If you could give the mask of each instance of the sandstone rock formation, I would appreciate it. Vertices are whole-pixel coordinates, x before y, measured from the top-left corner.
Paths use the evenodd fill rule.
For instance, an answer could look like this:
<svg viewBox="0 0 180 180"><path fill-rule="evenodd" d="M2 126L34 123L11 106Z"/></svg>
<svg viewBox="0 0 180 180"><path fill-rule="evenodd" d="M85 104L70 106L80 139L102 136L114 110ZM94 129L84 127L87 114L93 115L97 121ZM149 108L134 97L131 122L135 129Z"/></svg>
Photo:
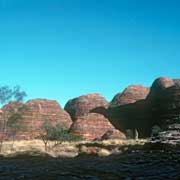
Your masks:
<svg viewBox="0 0 180 180"><path fill-rule="evenodd" d="M50 100L38 99L36 100L32 100L27 102L26 105L28 110L25 115L27 120L34 120L41 121L46 119L51 121L53 123L59 124L63 126L64 127L68 128L71 126L72 122L70 117L68 113L62 109L60 105L55 101Z"/></svg>
<svg viewBox="0 0 180 180"><path fill-rule="evenodd" d="M155 79L150 89L139 85L130 86L121 93L117 94L109 104L104 97L99 94L91 94L78 97L69 101L66 105L64 111L56 101L53 101L42 99L31 100L24 104L20 103L11 103L4 107L0 112L0 134L6 126L4 120L13 112L22 111L23 120L23 124L27 127L25 131L21 133L21 138L30 139L37 137L41 126L44 120L46 119L54 125L59 124L64 127L70 128L71 132L81 135L86 139L91 140L96 139L117 138L123 138L124 134L116 130L117 129L124 132L128 129L138 129L140 137L148 137L151 133L151 129L154 125L158 125L164 130L172 124L180 124L180 79L171 79L166 77Z"/></svg>
<svg viewBox="0 0 180 180"><path fill-rule="evenodd" d="M113 106L118 106L128 104L135 103L137 101L141 100L146 99L146 98L148 95L150 91L150 89L149 88L138 85L132 85L134 86L130 86L123 91L122 93L118 93L113 99L114 100L112 100L110 105Z"/></svg>
<svg viewBox="0 0 180 180"><path fill-rule="evenodd" d="M163 127L164 128L167 126L171 124L178 123L180 122L180 87L177 81L170 80L166 81L166 85L162 86L157 86L159 85L158 82L160 82L156 80L155 83L153 83L152 87L151 92L148 98L149 103L151 106L153 117L156 121L156 123Z"/></svg>
<svg viewBox="0 0 180 180"><path fill-rule="evenodd" d="M162 78L157 78L153 83L151 87L150 93L149 94L147 98L150 101L152 101L160 94L165 90L168 88L173 86L178 83L171 79L166 77L160 77Z"/></svg>
<svg viewBox="0 0 180 180"><path fill-rule="evenodd" d="M180 79L174 79L174 81L177 87L178 85L180 88Z"/></svg>
<svg viewBox="0 0 180 180"><path fill-rule="evenodd" d="M141 138L149 136L151 132L151 127L152 127L154 123L151 116L152 116L150 112L149 114L149 104L144 100L142 100L135 103L125 105L117 106L114 107L110 106L108 110L108 118L110 121L115 127L116 128L125 133L126 130L129 129L137 129L139 133L139 137L141 137Z"/></svg>
<svg viewBox="0 0 180 180"><path fill-rule="evenodd" d="M134 101L128 101L132 99L133 91L125 96L125 100L121 98L122 95L119 96L120 98L116 97L113 99L120 99L118 104L113 102L118 102L118 100L113 100L108 110L108 117L115 127L121 130L130 129L138 129L141 137L145 137L150 136L152 126L158 125L162 128L166 128L169 124L176 123L180 122L180 83L179 79L173 80L169 78L158 78L153 83L149 93L141 99L136 101L136 99L134 103L128 104L126 103ZM134 92L135 96L137 93L135 88Z"/></svg>
<svg viewBox="0 0 180 180"><path fill-rule="evenodd" d="M3 113L6 117L5 120L12 113L21 111L22 117L22 123L24 127L24 130L19 134L19 138L22 139L31 139L36 138L39 134L42 125L45 120L49 121L52 125L60 124L63 127L69 128L71 126L72 122L69 114L61 108L59 104L55 101L42 99L37 99L35 100L31 100L24 104L20 103L11 103L6 106L2 109ZM8 132L12 131L7 129L7 133Z"/></svg>
<svg viewBox="0 0 180 180"><path fill-rule="evenodd" d="M157 78L153 83L151 89L151 91L157 90L161 90L174 86L175 84L174 80L171 79L166 77L160 77L162 78Z"/></svg>
<svg viewBox="0 0 180 180"><path fill-rule="evenodd" d="M90 112L94 112L103 114L104 112L105 114L106 108L107 108L109 104L104 97L99 94L90 94L82 96L81 96L77 98L71 100L67 102L66 106L65 104L65 109L71 116L73 121L74 121L80 117L84 115L86 115Z"/></svg>
<svg viewBox="0 0 180 180"><path fill-rule="evenodd" d="M136 128L136 129L140 130L140 137L142 137L147 134L149 134L148 130L147 132L147 126L149 129L149 124L150 123L145 120L147 119L149 114L148 111L148 105L146 101L145 100L149 94L150 90L149 88L138 85L132 85L134 86L130 86L123 91L123 92L116 95L111 102L109 107L108 110L108 117L113 125L118 129L125 132L126 129L132 129Z"/></svg>
<svg viewBox="0 0 180 180"><path fill-rule="evenodd" d="M85 115L78 118L73 124L70 129L72 133L74 133L78 135L81 135L84 139L89 140L101 139L102 136L106 133L110 131L114 132L114 135L116 134L116 136L111 136L108 137L109 139L114 138L123 138L125 137L123 133L122 133L115 129L112 125L107 118L106 118L101 114L93 113L89 113ZM117 131L120 133L118 135Z"/></svg>

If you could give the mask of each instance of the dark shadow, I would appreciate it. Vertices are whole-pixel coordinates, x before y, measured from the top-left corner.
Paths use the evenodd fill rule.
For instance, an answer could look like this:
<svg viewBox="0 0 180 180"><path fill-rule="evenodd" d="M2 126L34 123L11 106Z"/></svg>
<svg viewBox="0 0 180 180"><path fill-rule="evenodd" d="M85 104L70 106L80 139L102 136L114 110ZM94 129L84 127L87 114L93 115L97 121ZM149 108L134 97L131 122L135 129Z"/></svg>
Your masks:
<svg viewBox="0 0 180 180"><path fill-rule="evenodd" d="M93 109L89 112L92 113L96 113L104 115L106 117L108 117L107 108L103 107L97 107Z"/></svg>
<svg viewBox="0 0 180 180"><path fill-rule="evenodd" d="M140 179L174 179L175 176L177 180L180 176L180 162L179 164L180 155L178 154L155 151L153 153L148 151L128 151L122 154L105 157L101 157L86 155L79 156L75 158L70 158L32 157L28 156L12 158L1 158L0 165L0 170L1 174L0 179L6 180L15 179L31 179L35 180L44 179L52 180L56 179L65 180L105 180L113 180Z"/></svg>

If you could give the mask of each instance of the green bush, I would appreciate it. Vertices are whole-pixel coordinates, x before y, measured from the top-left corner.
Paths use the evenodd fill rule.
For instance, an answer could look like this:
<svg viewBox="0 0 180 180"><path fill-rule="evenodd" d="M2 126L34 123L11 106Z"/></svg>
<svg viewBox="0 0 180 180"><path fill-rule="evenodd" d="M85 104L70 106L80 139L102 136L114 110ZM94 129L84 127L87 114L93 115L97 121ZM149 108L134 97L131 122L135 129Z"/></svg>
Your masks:
<svg viewBox="0 0 180 180"><path fill-rule="evenodd" d="M49 123L50 122L46 120L43 125L42 128L42 134L40 135L40 139L44 142L45 148L46 150L47 148L47 144L48 146L49 141L53 141L54 143L54 145L61 144L62 142L69 141L77 141L81 140L81 137L73 134L69 132L69 130L64 128L59 125L53 126Z"/></svg>

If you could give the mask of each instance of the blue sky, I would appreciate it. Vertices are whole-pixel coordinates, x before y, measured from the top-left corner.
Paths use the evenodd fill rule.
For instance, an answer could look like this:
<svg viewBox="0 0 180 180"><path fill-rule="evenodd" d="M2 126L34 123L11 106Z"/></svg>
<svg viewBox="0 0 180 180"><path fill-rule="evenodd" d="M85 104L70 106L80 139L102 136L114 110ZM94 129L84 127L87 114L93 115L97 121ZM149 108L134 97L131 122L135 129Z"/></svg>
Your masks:
<svg viewBox="0 0 180 180"><path fill-rule="evenodd" d="M109 101L118 92L122 91L126 87L131 84L142 84L146 86L150 86L153 80L160 76L168 76L172 78L176 78L180 77L180 16L179 8L180 4L179 0L72 0L0 0L0 84L13 86L17 84L27 91L28 99L35 98L41 98L56 99L63 105L70 99L83 94L94 93L102 93Z"/></svg>

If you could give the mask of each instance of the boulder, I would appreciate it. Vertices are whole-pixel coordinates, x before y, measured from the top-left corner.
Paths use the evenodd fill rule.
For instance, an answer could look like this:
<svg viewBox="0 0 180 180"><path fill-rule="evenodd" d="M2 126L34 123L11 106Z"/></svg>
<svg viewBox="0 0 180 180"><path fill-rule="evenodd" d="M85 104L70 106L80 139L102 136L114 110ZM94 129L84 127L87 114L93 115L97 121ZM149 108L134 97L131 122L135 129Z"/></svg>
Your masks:
<svg viewBox="0 0 180 180"><path fill-rule="evenodd" d="M167 77L159 77L161 78L157 78L153 83L151 89L151 91L155 91L153 90L157 91L161 90L174 86L175 84L174 80L171 79Z"/></svg>
<svg viewBox="0 0 180 180"><path fill-rule="evenodd" d="M175 86L175 85L179 83L167 77L159 77L161 78L157 78L153 83L151 87L150 92L147 98L147 100L151 101L155 101L154 100L159 94L164 93L162 92L168 88Z"/></svg>
<svg viewBox="0 0 180 180"><path fill-rule="evenodd" d="M107 113L106 112L107 107L108 109L109 104L105 98L99 94L89 94L87 95L81 96L77 98L70 100L69 100L65 106L65 110L71 115L73 121L74 121L80 117L86 115L91 112L103 114Z"/></svg>
<svg viewBox="0 0 180 180"><path fill-rule="evenodd" d="M146 99L146 98L150 91L150 89L146 87L144 87L140 85L132 85L125 89L122 93L118 93L113 99L110 104L110 106L117 106L129 104L137 102L137 101Z"/></svg>
<svg viewBox="0 0 180 180"><path fill-rule="evenodd" d="M180 86L177 84L174 85L169 87L168 87L160 91L154 91L154 93L152 93L148 100L149 100L149 104L151 105L151 109L150 109L154 119L155 119L157 124L164 128L166 128L168 125L176 123L180 123Z"/></svg>
<svg viewBox="0 0 180 180"><path fill-rule="evenodd" d="M69 114L64 110L61 107L57 102L57 101L42 99L38 99L34 100L31 100L26 103L27 108L27 112L25 114L27 122L28 120L33 121L39 121L48 120L52 122L52 123L59 124L63 127L68 128L71 126L72 122L72 121Z"/></svg>
<svg viewBox="0 0 180 180"><path fill-rule="evenodd" d="M130 92L126 97L127 101L121 100L121 94L120 97L115 99L120 99L119 103L115 103L114 104L115 100L112 101L112 105L110 105L107 111L108 117L113 125L118 129L125 132L125 129L138 129L140 137L149 137L151 133L151 128L155 125L159 125L162 129L166 129L168 125L176 123L180 123L180 83L179 79L173 80L169 78L163 77L165 78L159 78L154 81L150 89L150 92L145 95L144 99L140 99L130 104L126 103L134 101L129 101L132 97ZM137 94L139 93L134 93Z"/></svg>
<svg viewBox="0 0 180 180"><path fill-rule="evenodd" d="M41 127L45 121L46 119L50 124L54 125L59 124L63 127L68 128L71 126L72 122L69 114L61 108L61 107L56 101L43 99L37 99L35 100L31 100L24 104L22 103L11 103L5 106L2 110L7 120L7 117L14 113L20 112L22 116L22 125L24 126L24 130L23 130L18 134L17 138L22 139L33 139L38 137L41 130ZM10 135L11 133L11 129L7 129L8 134Z"/></svg>
<svg viewBox="0 0 180 180"><path fill-rule="evenodd" d="M114 126L117 129L124 133L129 129L133 129L131 130L137 129L139 134L139 137L142 138L150 136L151 132L151 128L154 124L154 121L151 114L149 110L149 105L145 100L141 100L136 102L135 103L117 106L110 106L107 111L108 117L108 118L110 121Z"/></svg>
<svg viewBox="0 0 180 180"><path fill-rule="evenodd" d="M71 132L78 135L82 136L85 140L94 140L101 139L101 138L106 132L111 131L115 131L115 129L106 117L103 116L105 115L94 113L89 113L85 115L80 117L75 121L73 123L70 129ZM121 135L124 137L124 136L122 133Z"/></svg>
<svg viewBox="0 0 180 180"><path fill-rule="evenodd" d="M148 105L146 101L145 101L151 89L140 85L132 85L125 89L123 92L116 95L111 102L109 107L107 111L107 116L110 121L115 127L116 128L124 132L128 129L138 129L140 137L148 136L150 132L146 130L150 127L149 123L145 120L147 120L149 114L148 111Z"/></svg>

